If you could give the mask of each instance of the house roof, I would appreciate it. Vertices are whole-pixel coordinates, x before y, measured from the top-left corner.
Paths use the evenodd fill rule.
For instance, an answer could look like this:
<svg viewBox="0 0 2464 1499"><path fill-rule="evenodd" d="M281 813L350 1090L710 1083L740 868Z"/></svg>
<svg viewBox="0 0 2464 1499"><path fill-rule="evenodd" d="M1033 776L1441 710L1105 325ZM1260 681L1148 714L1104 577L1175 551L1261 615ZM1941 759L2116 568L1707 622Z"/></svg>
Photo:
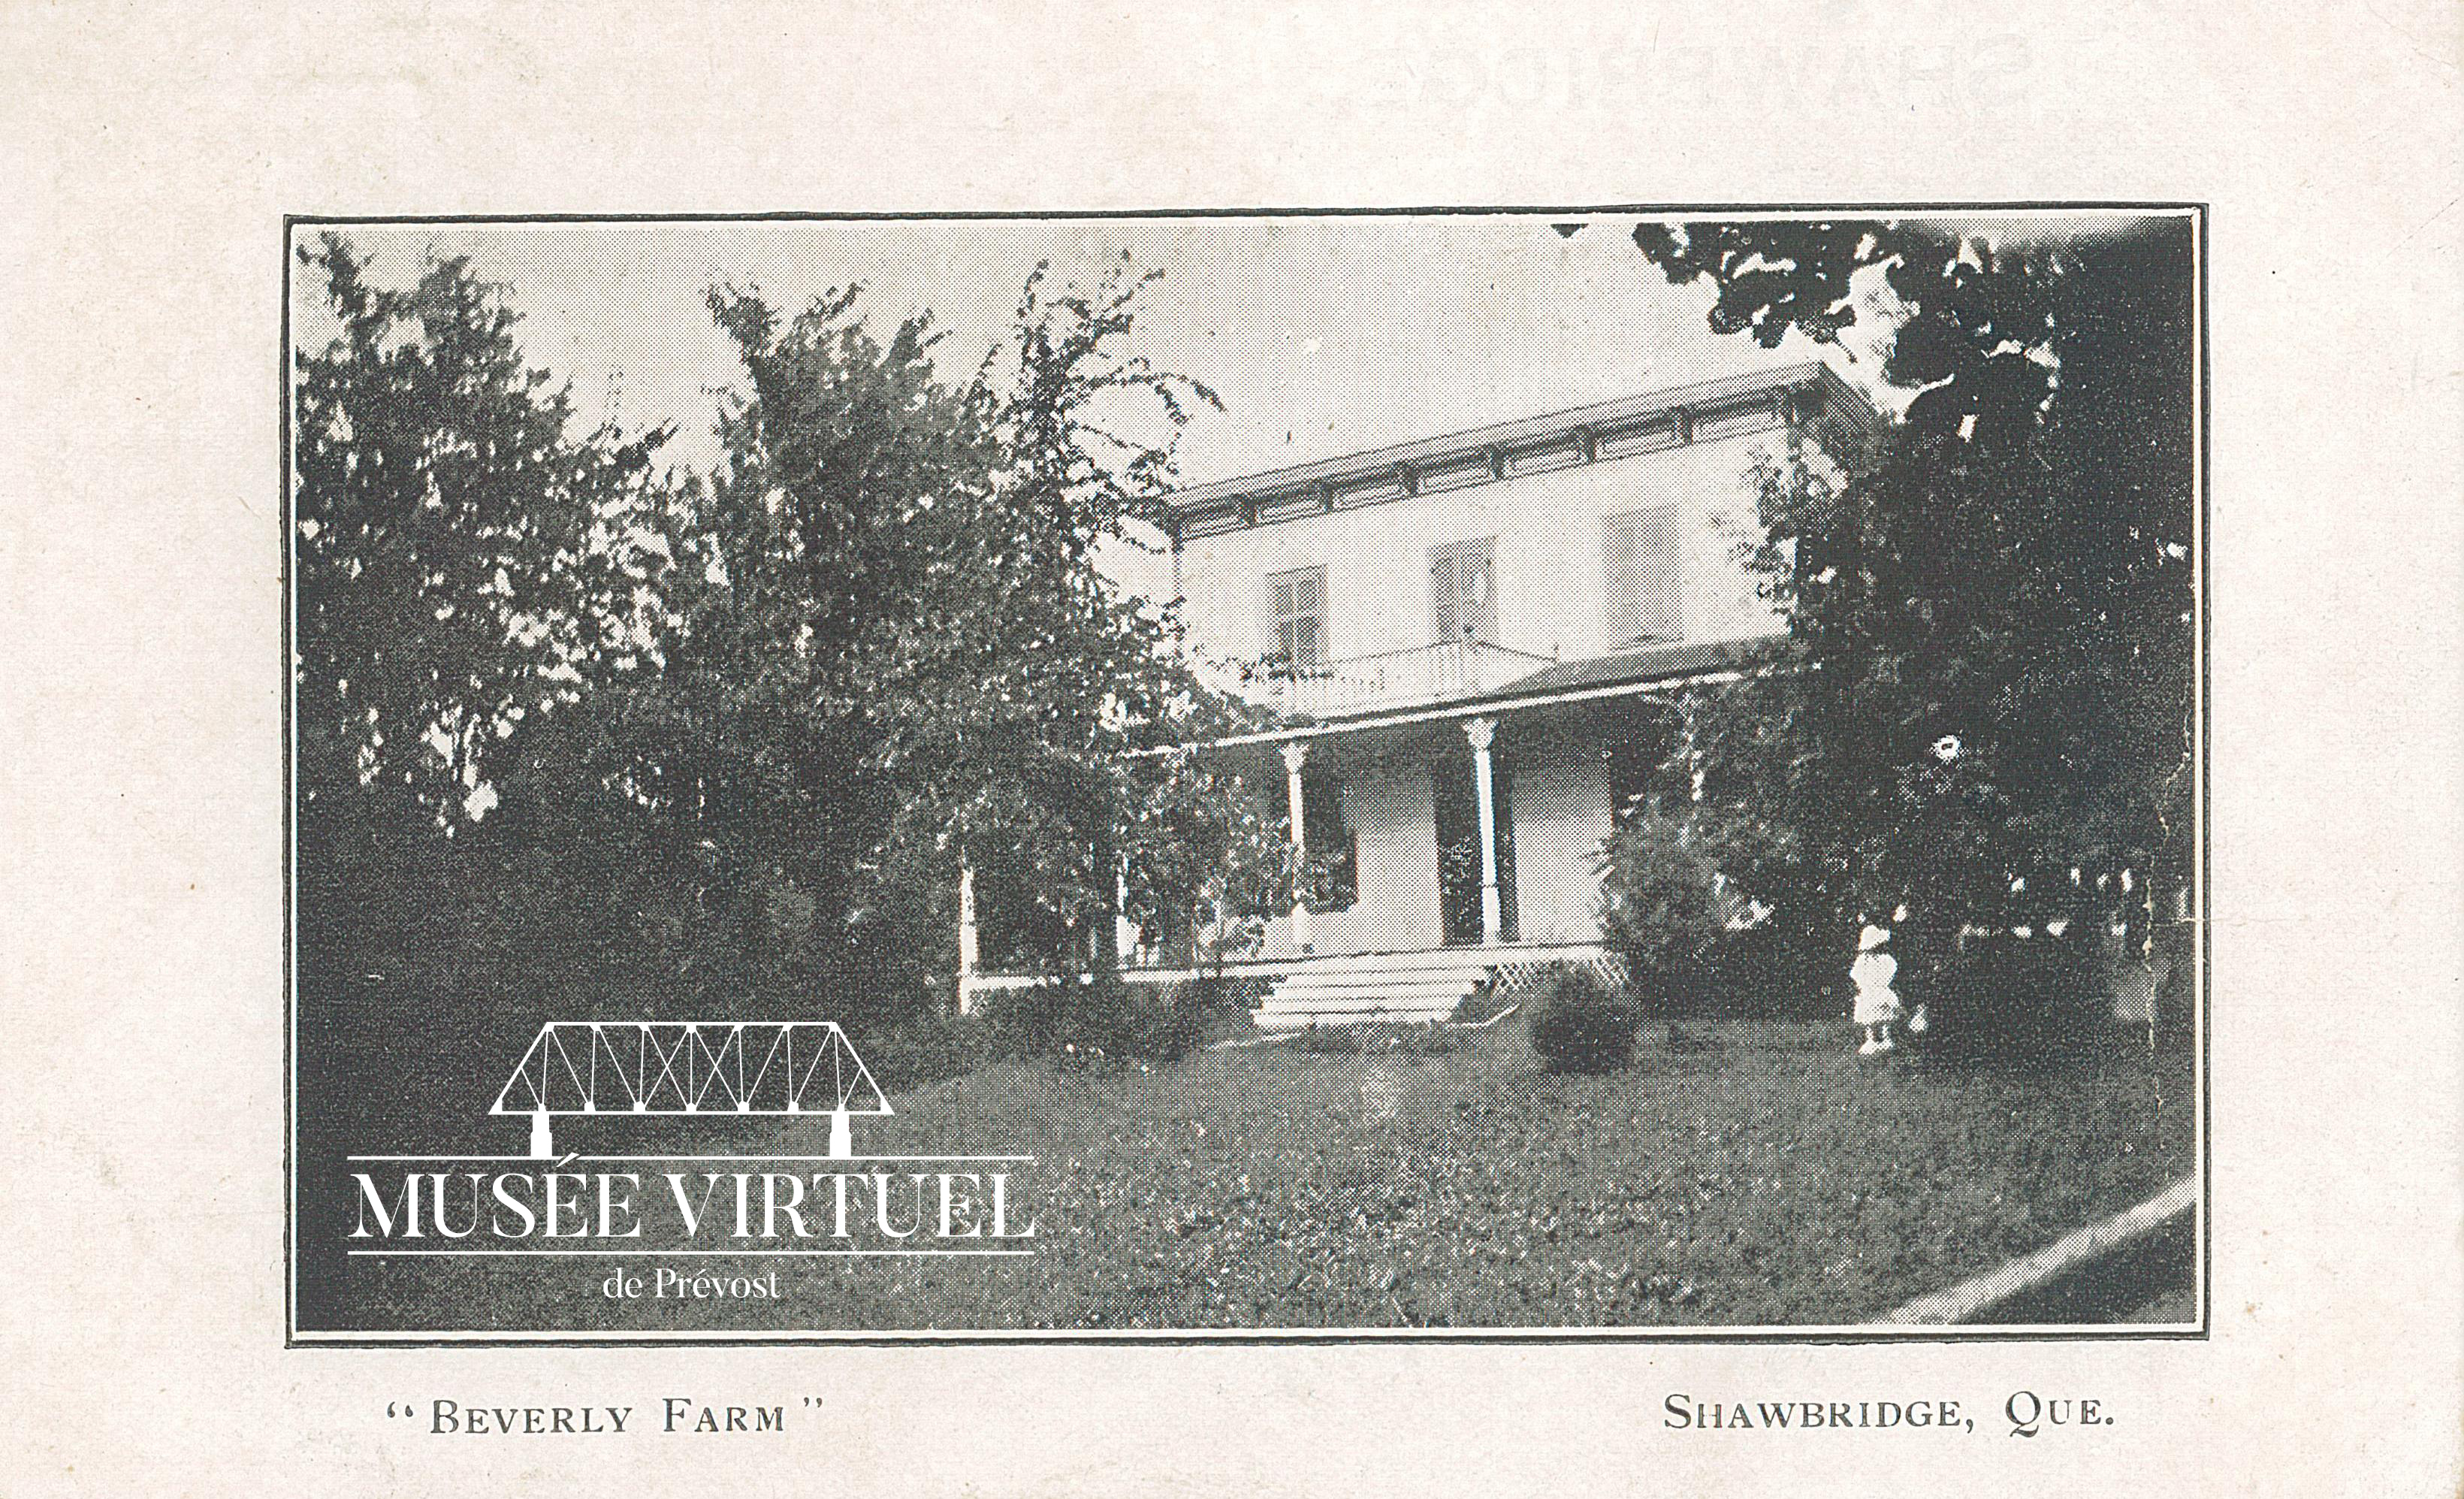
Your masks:
<svg viewBox="0 0 2464 1499"><path fill-rule="evenodd" d="M1229 736L1214 741L1216 747L1265 744L1395 725L1417 724L1524 708L1615 697L1735 671L1746 665L1753 650L1784 637L1774 636L1666 646L1557 663L1484 692L1428 702L1364 709L1318 717L1292 717L1271 728Z"/></svg>
<svg viewBox="0 0 2464 1499"><path fill-rule="evenodd" d="M1666 646L1557 663L1483 693L1420 703L1391 706L1318 717L1288 716L1271 726L1226 736L1205 742L1216 749L1266 745L1389 727L1424 724L1525 708L1617 698L1742 670L1756 650L1786 638L1777 634L1727 641ZM1167 753L1159 748L1138 754Z"/></svg>
<svg viewBox="0 0 2464 1499"><path fill-rule="evenodd" d="M1741 666L1757 641L1738 640L1670 645L1556 663L1480 694L1480 700L1517 698L1595 687L1614 686L1727 671Z"/></svg>
<svg viewBox="0 0 2464 1499"><path fill-rule="evenodd" d="M1672 422L1682 413L1705 413L1771 400L1781 392L1812 386L1821 390L1825 408L1869 422L1872 408L1825 364L1811 360L1766 371L1646 392L1551 413L1190 486L1167 496L1175 517L1249 507L1252 519L1260 503L1315 495L1331 505L1342 503L1339 491L1385 486L1397 490L1375 497L1393 498L1415 492L1412 478L1395 486L1397 476L1506 461L1590 438L1597 441Z"/></svg>

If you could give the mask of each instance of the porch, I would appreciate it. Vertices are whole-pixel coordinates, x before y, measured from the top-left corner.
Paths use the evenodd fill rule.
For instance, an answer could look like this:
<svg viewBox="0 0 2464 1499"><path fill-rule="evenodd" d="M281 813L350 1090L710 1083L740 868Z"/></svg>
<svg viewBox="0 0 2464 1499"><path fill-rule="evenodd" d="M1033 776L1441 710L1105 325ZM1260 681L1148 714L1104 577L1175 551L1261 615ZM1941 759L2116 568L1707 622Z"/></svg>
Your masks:
<svg viewBox="0 0 2464 1499"><path fill-rule="evenodd" d="M1221 928L1168 950L1124 920L1115 937L1126 979L1162 983L1215 971L1251 984L1263 1016L1309 1015L1313 1022L1445 1018L1465 995L1535 962L1600 961L1599 861L1618 806L1651 793L1686 792L1655 783L1680 730L1669 693L1733 674L1732 648L1691 645L1524 672L1505 687L1326 717L1216 742L1207 750L1286 831L1305 878L1296 903L1265 922L1262 937L1223 962ZM962 1001L1038 981L979 973L972 896L962 891Z"/></svg>
<svg viewBox="0 0 2464 1499"><path fill-rule="evenodd" d="M1229 959L1201 966L1125 966L1118 977L1130 985L1158 988L1208 981L1223 985L1262 1030L1272 1032L1326 1025L1433 1023L1453 1019L1465 1001L1485 994L1499 1006L1511 1005L1567 968L1582 965L1605 972L1617 961L1598 940L1582 941L1504 941L1489 945ZM964 1009L971 1010L987 996L1041 987L1059 981L1048 976L983 973L966 981Z"/></svg>

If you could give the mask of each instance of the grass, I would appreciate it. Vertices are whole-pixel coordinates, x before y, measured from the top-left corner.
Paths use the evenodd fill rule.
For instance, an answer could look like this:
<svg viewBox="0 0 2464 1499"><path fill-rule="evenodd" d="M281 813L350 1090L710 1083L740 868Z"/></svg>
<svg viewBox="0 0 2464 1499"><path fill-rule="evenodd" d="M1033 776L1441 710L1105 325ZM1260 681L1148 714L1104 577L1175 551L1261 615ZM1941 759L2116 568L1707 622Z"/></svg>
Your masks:
<svg viewBox="0 0 2464 1499"><path fill-rule="evenodd" d="M781 1304L608 1302L595 1290L611 1262L318 1261L312 1270L333 1306L361 1308L340 1326L905 1329L1131 1329L1827 1324L1862 1322L2148 1198L2192 1168L2190 1059L2120 1041L2043 1073L1957 1068L1914 1054L1860 1061L1844 1025L1748 1021L1692 1027L1688 1047L1671 1052L1651 1026L1631 1069L1598 1077L1548 1076L1535 1066L1519 1014L1446 1055L1379 1047L1346 1055L1276 1046L1208 1051L1165 1069L1001 1064L896 1098L894 1119L858 1121L858 1152L1030 1154L1013 1223L1032 1210L1040 1226L1033 1259L756 1261L780 1268ZM808 1135L746 1123L743 1150L814 1149ZM563 1149L641 1149L590 1136L585 1124L559 1138ZM496 1120L499 1149L518 1149L517 1121ZM449 1127L454 1141L478 1139L466 1120Z"/></svg>

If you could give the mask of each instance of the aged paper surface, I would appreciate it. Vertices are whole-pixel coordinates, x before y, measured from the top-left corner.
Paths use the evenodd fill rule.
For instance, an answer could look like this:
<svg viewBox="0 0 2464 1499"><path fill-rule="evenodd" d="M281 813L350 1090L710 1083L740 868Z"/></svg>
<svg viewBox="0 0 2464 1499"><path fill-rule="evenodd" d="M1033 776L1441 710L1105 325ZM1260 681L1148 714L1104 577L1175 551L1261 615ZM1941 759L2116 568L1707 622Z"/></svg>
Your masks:
<svg viewBox="0 0 2464 1499"><path fill-rule="evenodd" d="M2453 1492L2458 1484L2458 420L2455 17L2437 7L2255 19L2224 7L2122 5L2041 19L1810 6L1719 15L1570 7L1537 15L977 11L887 23L854 11L612 9L546 20L473 7L347 12L17 11L7 21L10 1491L510 1490L817 1481L925 1492L2087 1489ZM627 949L675 954L648 995L571 1008L464 924L399 950L452 954L477 1009L346 942L346 983L313 971L331 932L449 921L456 877L360 883L333 849L295 866L294 794L358 717L298 611L352 598L368 562L317 542L370 428L460 397L326 405L297 361L332 347L330 231L369 256L370 284L407 285L423 254L509 283L531 362L575 384L575 407L636 431L672 420L671 458L708 474L752 450L712 434L713 386L747 383L697 299L713 278L793 311L846 280L872 282L890 321L931 306L960 382L1011 321L1019 280L1039 258L1057 287L1121 248L1165 271L1146 327L1174 366L1221 388L1222 420L1185 431L1166 545L1110 560L1263 673L1239 681L1265 716L1203 737L1309 884L1265 900L1239 954L1212 953L1227 1033L1196 1060L1140 1061L1143 1031L1073 1031L1062 1056L944 1078L909 1028L848 1026L890 1079L885 1096L829 1010L706 1009L698 915L627 908ZM1652 225L1943 224L2015 247L2178 237L2123 326L2182 408L2180 460L2150 459L2149 492L2200 497L2178 557L2201 569L2203 842L2167 879L2161 933L2149 865L2073 866L2077 906L2145 955L2142 1047L2046 1074L1950 1071L1947 1037L1916 1036L1924 903L1850 931L1822 1015L1707 1012L1645 1033L1646 1061L1605 1081L1532 1062L1548 1003L1630 958L1592 925L1582 818L1651 801L1610 707L1751 676L1749 585L1669 497L1735 487L1755 442L1812 450L1868 400L1895 414L1910 392L1802 340L1768 352L1705 324L1664 275ZM933 929L954 938L967 1018L1036 1015L1024 891L1094 886L1089 966L1143 970L1122 992L1179 994L1218 937L1142 904L1157 862L1109 823L1121 897L1072 871L1003 869L985 823L949 822ZM897 914L767 863L748 909L807 948L817 904L850 929ZM451 1180L506 1245L488 1265L432 1259ZM442 748L440 826L478 830L496 781ZM1965 724L1925 724L1945 797L1972 773ZM844 1243L863 1251L810 1270L731 1244ZM1900 1214L1888 1226L1804 1207L1826 1181ZM2043 947L2014 878L2003 927L1951 935ZM857 1192L856 1230L806 1234L797 1211ZM663 1134L593 1115L744 1113ZM528 747L507 699L458 722ZM431 1234L418 1238L416 1168L432 1167ZM1001 1190L1042 1206L1032 1250Z"/></svg>

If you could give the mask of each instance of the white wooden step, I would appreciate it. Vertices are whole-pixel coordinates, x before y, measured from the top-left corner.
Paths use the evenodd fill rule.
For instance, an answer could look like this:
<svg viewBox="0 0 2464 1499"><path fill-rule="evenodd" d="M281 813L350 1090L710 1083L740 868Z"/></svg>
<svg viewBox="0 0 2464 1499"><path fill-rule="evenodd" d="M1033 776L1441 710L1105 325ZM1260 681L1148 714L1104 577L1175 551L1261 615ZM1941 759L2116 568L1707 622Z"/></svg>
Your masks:
<svg viewBox="0 0 2464 1499"><path fill-rule="evenodd" d="M1485 971L1498 960L1485 950L1474 948L1438 949L1416 952L1331 956L1308 959L1292 971L1300 973L1331 968L1353 968L1388 972L1429 970Z"/></svg>
<svg viewBox="0 0 2464 1499"><path fill-rule="evenodd" d="M1318 1015L1294 1012L1268 1012L1253 1016L1253 1025L1262 1031L1282 1031L1343 1025L1419 1025L1443 1021L1451 1017L1453 1010L1450 1006L1442 1009L1396 1010L1392 1009L1354 1011Z"/></svg>
<svg viewBox="0 0 2464 1499"><path fill-rule="evenodd" d="M1327 992L1369 987L1392 989L1398 992L1462 990L1477 986L1486 977L1482 973L1432 974L1385 974L1363 972L1315 974L1287 980L1272 992L1287 993Z"/></svg>
<svg viewBox="0 0 2464 1499"><path fill-rule="evenodd" d="M1289 973L1252 1011L1253 1023L1265 1030L1292 1030L1311 1025L1428 1022L1446 1019L1492 972L1493 959L1485 955L1441 950L1419 953L1340 956L1312 961Z"/></svg>
<svg viewBox="0 0 2464 1499"><path fill-rule="evenodd" d="M1297 1025L1354 1024L1374 1019L1423 1021L1449 1018L1454 1012L1454 1005L1387 1005L1361 1004L1345 1006L1279 1008L1254 1017L1258 1025L1270 1025L1279 1021Z"/></svg>
<svg viewBox="0 0 2464 1499"><path fill-rule="evenodd" d="M1369 990L1336 994L1294 996L1258 1006L1253 1013L1385 1008L1441 1009L1450 1011L1461 1003L1468 991L1454 993L1395 995Z"/></svg>

